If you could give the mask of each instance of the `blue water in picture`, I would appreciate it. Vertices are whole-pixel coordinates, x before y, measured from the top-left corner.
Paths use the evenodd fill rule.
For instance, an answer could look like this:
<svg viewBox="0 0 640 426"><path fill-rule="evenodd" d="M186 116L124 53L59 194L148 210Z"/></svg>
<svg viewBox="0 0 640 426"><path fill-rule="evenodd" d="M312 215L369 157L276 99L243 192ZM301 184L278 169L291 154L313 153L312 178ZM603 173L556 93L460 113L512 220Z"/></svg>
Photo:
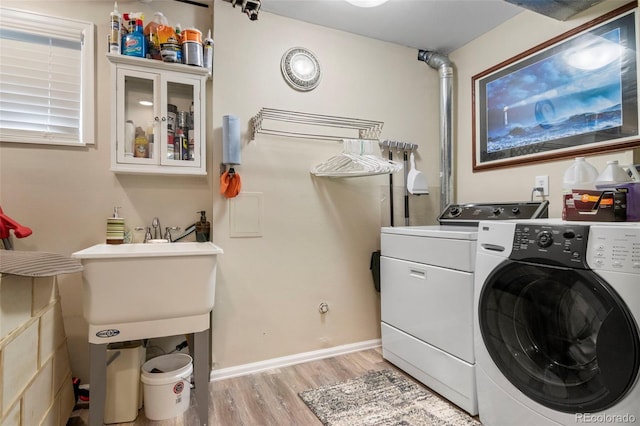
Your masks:
<svg viewBox="0 0 640 426"><path fill-rule="evenodd" d="M620 127L622 123L622 68L623 48L620 44L620 30L616 29L606 33L586 38L585 42L559 53L550 56L490 82L486 86L486 105L487 153L599 131L604 129Z"/></svg>

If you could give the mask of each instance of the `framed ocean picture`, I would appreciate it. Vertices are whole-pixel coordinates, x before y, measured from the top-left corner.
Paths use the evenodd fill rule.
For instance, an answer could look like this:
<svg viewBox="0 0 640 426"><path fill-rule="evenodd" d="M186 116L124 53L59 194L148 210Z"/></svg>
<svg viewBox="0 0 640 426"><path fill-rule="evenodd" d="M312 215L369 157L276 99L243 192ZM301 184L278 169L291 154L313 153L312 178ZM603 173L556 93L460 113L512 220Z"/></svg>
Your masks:
<svg viewBox="0 0 640 426"><path fill-rule="evenodd" d="M640 145L638 99L638 9L634 2L546 42L472 77L473 121L473 167L474 171L563 158L611 150L626 149Z"/></svg>

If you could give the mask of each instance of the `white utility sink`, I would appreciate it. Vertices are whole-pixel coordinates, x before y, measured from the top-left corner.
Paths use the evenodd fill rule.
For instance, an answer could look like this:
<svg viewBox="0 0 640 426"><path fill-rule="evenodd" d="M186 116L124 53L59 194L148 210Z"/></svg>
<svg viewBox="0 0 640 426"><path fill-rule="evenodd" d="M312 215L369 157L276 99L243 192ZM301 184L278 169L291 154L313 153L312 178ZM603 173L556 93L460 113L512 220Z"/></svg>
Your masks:
<svg viewBox="0 0 640 426"><path fill-rule="evenodd" d="M224 253L221 248L210 242L185 242L160 244L125 244L117 245L99 244L71 254L73 258L80 259L84 267L83 278L83 308L84 316L90 326L89 340L93 343L102 343L168 335L171 330L179 334L184 329L202 328L195 323L205 323L214 305L217 262L217 255Z"/></svg>
<svg viewBox="0 0 640 426"><path fill-rule="evenodd" d="M106 385L107 347L109 343L166 336L193 334L193 348L195 392L201 425L208 425L208 384L211 366L209 357L210 343L210 314L214 305L217 262L217 255L224 253L221 248L209 242L183 242L185 243L96 245L72 254L73 258L80 259L84 267L83 276L83 314L89 324L91 401L89 424L93 426L103 425L106 396Z"/></svg>

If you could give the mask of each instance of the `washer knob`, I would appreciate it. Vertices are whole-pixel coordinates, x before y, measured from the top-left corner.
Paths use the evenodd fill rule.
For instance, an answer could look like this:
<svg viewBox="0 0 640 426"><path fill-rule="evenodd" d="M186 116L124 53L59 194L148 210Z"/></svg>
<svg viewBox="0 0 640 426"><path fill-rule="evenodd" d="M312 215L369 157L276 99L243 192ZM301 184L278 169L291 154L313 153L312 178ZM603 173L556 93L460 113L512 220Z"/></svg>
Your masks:
<svg viewBox="0 0 640 426"><path fill-rule="evenodd" d="M459 216L461 214L461 210L459 207L453 206L455 207L451 207L449 211L449 214L453 217Z"/></svg>
<svg viewBox="0 0 640 426"><path fill-rule="evenodd" d="M551 233L547 231L543 231L537 234L537 242L538 246L545 248L551 246L553 242L553 237Z"/></svg>
<svg viewBox="0 0 640 426"><path fill-rule="evenodd" d="M512 210L511 210L514 215L516 215L520 214L520 209L517 207L513 207Z"/></svg>
<svg viewBox="0 0 640 426"><path fill-rule="evenodd" d="M499 208L493 208L492 213L496 216L500 214L501 213L501 209Z"/></svg>

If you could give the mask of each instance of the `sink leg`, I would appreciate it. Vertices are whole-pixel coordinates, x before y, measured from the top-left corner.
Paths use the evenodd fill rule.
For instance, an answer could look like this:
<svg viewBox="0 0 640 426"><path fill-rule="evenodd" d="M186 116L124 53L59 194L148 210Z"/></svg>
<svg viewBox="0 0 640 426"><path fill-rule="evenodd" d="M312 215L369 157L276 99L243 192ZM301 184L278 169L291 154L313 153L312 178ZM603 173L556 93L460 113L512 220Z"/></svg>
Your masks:
<svg viewBox="0 0 640 426"><path fill-rule="evenodd" d="M103 426L106 395L106 356L107 344L94 344L90 343L90 395L89 426Z"/></svg>
<svg viewBox="0 0 640 426"><path fill-rule="evenodd" d="M208 426L209 391L208 387L209 383L210 366L209 360L210 338L210 328L203 331L194 333L194 370L195 392L198 409L198 414L201 426Z"/></svg>

